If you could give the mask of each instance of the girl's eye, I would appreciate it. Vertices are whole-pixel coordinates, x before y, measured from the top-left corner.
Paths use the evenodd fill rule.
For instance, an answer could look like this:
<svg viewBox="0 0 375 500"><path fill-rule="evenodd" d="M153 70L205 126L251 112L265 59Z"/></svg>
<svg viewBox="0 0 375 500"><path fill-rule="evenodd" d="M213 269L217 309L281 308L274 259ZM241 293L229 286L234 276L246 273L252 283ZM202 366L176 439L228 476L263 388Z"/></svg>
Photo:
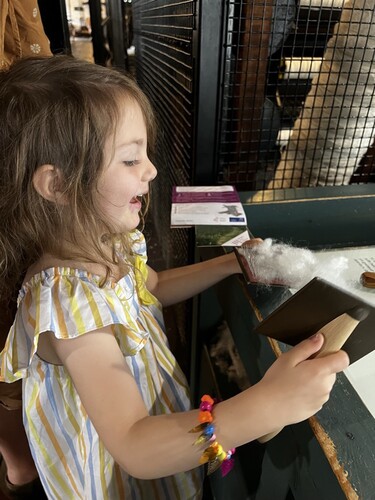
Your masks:
<svg viewBox="0 0 375 500"><path fill-rule="evenodd" d="M131 167L137 164L137 161L135 160L131 160L133 161L123 161L124 165L130 167Z"/></svg>

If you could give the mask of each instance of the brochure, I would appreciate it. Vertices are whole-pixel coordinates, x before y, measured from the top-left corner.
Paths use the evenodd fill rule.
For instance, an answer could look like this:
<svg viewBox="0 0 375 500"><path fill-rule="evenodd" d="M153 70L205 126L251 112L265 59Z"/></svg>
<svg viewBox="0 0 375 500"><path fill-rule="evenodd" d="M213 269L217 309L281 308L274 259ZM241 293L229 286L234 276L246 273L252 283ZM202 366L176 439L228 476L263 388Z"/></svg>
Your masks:
<svg viewBox="0 0 375 500"><path fill-rule="evenodd" d="M235 187L229 186L174 186L172 194L171 219L171 227L188 227L196 225L245 226L247 222L245 212Z"/></svg>

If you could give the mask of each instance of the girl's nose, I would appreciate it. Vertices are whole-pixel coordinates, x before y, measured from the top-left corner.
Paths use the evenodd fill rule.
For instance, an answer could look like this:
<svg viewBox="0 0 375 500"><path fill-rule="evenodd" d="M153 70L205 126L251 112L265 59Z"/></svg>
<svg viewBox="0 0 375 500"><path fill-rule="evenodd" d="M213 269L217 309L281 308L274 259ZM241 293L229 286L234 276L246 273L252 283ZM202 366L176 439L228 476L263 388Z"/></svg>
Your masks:
<svg viewBox="0 0 375 500"><path fill-rule="evenodd" d="M146 179L149 183L150 182L157 176L157 170L156 168L150 160L148 160L148 164L144 175L145 181Z"/></svg>

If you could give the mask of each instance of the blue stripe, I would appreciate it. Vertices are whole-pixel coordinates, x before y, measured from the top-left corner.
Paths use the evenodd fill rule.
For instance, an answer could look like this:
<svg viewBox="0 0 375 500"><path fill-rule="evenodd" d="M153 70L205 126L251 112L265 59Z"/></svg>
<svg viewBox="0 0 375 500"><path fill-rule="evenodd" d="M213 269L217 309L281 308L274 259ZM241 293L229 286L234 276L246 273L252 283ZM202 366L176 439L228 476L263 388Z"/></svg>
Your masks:
<svg viewBox="0 0 375 500"><path fill-rule="evenodd" d="M163 380L168 383L168 387L169 387L179 407L179 411L185 411L189 410L191 408L187 408L180 396L180 394L177 389L176 385L176 381L166 372L162 366L163 365L159 365L159 369L163 374ZM175 411L178 411L176 408Z"/></svg>
<svg viewBox="0 0 375 500"><path fill-rule="evenodd" d="M62 422L59 413L56 402L55 395L52 384L51 383L51 379L54 375L50 372L54 370L50 365L46 363L45 366L46 367L45 374L45 383L49 402L53 410L54 416L59 426L60 431L71 451L78 474L82 486L84 482L84 477L82 468L78 456L77 458L76 449L74 445L74 441L71 439ZM60 441L59 436L57 436L58 443ZM66 404L66 400L64 403Z"/></svg>
<svg viewBox="0 0 375 500"><path fill-rule="evenodd" d="M31 339L27 333L29 329L25 324L24 322L23 315L20 315L22 325L22 329L24 333L24 337L26 340L27 348L27 352L30 352L32 348L32 344L34 340L34 338ZM13 327L15 331L14 334L16 333L15 326L15 324ZM17 343L17 351L18 349L18 341ZM19 331L18 328L17 331Z"/></svg>
<svg viewBox="0 0 375 500"><path fill-rule="evenodd" d="M87 417L86 426L87 432L90 442L90 446L89 461L88 461L90 473L91 490L92 494L92 499L96 499L97 498L96 494L95 479L95 475L93 462L93 458L94 454L92 451L92 437L91 426L91 422Z"/></svg>
<svg viewBox="0 0 375 500"><path fill-rule="evenodd" d="M135 358L137 358L135 356L131 356L131 360L133 372L133 377L138 387L138 389L141 395L143 396L142 385L140 378L140 374L138 365Z"/></svg>
<svg viewBox="0 0 375 500"><path fill-rule="evenodd" d="M164 492L164 497L162 497L169 500L174 500L171 496L167 485L166 482L165 478L161 478L158 482L161 486ZM172 477L170 480L171 481L173 481Z"/></svg>
<svg viewBox="0 0 375 500"><path fill-rule="evenodd" d="M44 474L38 469L39 477L43 487L46 493L49 498L53 498L53 496L48 483L45 478ZM36 466L38 465L37 456L32 441L28 440L29 442L29 446L34 462ZM25 428L26 429L28 429L26 415L24 409L23 412L23 420Z"/></svg>
<svg viewBox="0 0 375 500"><path fill-rule="evenodd" d="M129 488L131 494L132 500L136 500L138 499L138 495L136 491L136 488L138 491L137 482L139 482L132 477L133 476L128 476L128 480Z"/></svg>

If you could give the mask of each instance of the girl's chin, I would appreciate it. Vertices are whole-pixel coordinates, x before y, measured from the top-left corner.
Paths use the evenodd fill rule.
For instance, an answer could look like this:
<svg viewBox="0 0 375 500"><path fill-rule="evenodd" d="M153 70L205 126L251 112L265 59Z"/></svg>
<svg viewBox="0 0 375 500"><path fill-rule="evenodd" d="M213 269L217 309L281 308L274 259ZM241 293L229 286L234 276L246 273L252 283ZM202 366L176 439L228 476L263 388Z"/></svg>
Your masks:
<svg viewBox="0 0 375 500"><path fill-rule="evenodd" d="M140 218L138 214L133 213L129 218L121 224L120 225L120 232L126 232L135 230L139 225L140 223Z"/></svg>

